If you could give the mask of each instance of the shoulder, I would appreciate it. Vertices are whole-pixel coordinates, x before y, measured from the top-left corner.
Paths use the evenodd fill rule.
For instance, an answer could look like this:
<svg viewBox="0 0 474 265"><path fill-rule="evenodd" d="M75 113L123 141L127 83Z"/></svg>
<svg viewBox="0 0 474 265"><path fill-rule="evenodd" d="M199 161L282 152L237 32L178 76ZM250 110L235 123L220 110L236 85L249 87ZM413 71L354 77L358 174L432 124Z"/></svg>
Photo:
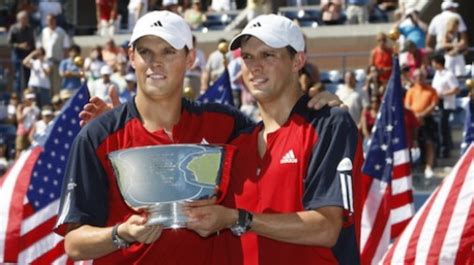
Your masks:
<svg viewBox="0 0 474 265"><path fill-rule="evenodd" d="M314 110L309 108L305 106L300 106L294 110L294 114L298 115L304 119L307 123L312 125L318 132L328 129L333 129L336 127L346 127L349 133L352 130L357 131L355 124L348 111L342 108L338 107L324 107L319 110Z"/></svg>
<svg viewBox="0 0 474 265"><path fill-rule="evenodd" d="M82 128L78 135L79 137L83 137L88 139L97 145L105 139L110 135L122 128L125 127L126 123L135 117L133 106L133 102L128 102L106 112L88 123Z"/></svg>

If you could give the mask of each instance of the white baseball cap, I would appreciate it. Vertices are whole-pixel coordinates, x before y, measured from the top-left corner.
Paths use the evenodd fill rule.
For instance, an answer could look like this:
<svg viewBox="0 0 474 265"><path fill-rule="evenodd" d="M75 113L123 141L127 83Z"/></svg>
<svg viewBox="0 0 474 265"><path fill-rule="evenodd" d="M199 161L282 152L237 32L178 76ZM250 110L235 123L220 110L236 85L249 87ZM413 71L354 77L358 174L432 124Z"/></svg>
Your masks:
<svg viewBox="0 0 474 265"><path fill-rule="evenodd" d="M459 6L459 4L451 0L444 0L441 5L441 9L444 10L452 8L458 8Z"/></svg>
<svg viewBox="0 0 474 265"><path fill-rule="evenodd" d="M124 78L127 81L132 82L136 82L136 77L134 73L127 73Z"/></svg>
<svg viewBox="0 0 474 265"><path fill-rule="evenodd" d="M139 18L133 30L130 42L130 46L141 37L150 35L160 37L176 49L181 49L187 46L189 50L193 48L192 35L190 28L181 16L168 11L152 11Z"/></svg>
<svg viewBox="0 0 474 265"><path fill-rule="evenodd" d="M101 67L100 70L100 75L111 75L112 73L112 69L109 65L105 65Z"/></svg>
<svg viewBox="0 0 474 265"><path fill-rule="evenodd" d="M233 50L238 49L241 45L241 41L242 37L248 35L256 37L272 48L282 48L289 45L298 52L304 52L305 46L305 42L303 34L300 28L289 19L283 16L272 14L267 15L261 15L250 21L240 34L233 38L230 44L230 49Z"/></svg>

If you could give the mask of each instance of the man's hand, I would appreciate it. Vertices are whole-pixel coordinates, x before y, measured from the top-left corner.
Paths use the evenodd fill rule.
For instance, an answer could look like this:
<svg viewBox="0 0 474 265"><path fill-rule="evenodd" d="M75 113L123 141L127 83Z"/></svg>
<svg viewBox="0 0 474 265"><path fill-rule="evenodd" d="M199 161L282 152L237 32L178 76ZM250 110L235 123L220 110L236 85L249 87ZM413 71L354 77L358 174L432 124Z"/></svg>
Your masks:
<svg viewBox="0 0 474 265"><path fill-rule="evenodd" d="M327 105L327 106L334 107L345 107L345 106L338 96L329 92L325 91L320 91L317 86L313 86L309 89L308 94L311 98L308 103L308 107L313 109L318 110L322 108Z"/></svg>
<svg viewBox="0 0 474 265"><path fill-rule="evenodd" d="M205 206L195 207L190 207L185 210L186 215L188 216L189 220L186 225L188 229L194 230L198 234L203 237L207 237L221 230L229 227L233 225L236 221L238 217L238 213L237 210L224 207L220 205L209 205Z"/></svg>
<svg viewBox="0 0 474 265"><path fill-rule="evenodd" d="M79 114L80 122L80 126L82 127L89 122L98 116L107 111L121 104L120 103L119 96L116 89L109 89L109 96L111 100L111 104L106 104L103 100L98 97L94 96L95 97L90 98L89 102L84 106L82 111Z"/></svg>
<svg viewBox="0 0 474 265"><path fill-rule="evenodd" d="M156 241L160 236L162 232L162 227L159 225L145 225L147 221L146 217L138 215L133 215L128 218L126 222L119 225L117 232L119 236L125 240L130 243L137 242L146 244L150 244Z"/></svg>

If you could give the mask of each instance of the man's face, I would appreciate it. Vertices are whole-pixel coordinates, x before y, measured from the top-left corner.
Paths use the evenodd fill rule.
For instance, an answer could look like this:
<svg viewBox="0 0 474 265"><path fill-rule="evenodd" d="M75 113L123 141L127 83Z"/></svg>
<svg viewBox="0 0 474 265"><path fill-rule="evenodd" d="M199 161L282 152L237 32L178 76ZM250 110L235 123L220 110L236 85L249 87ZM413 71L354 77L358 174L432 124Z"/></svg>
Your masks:
<svg viewBox="0 0 474 265"><path fill-rule="evenodd" d="M183 83L185 71L192 66L194 59L194 50L189 51L187 55L185 49L177 50L164 40L155 36L145 36L135 41L135 47L129 50L130 59L135 71L137 80L138 94L155 99L164 98L172 96L176 96L181 97Z"/></svg>
<svg viewBox="0 0 474 265"><path fill-rule="evenodd" d="M249 39L242 42L241 51L243 61L242 70L243 78L245 83L249 89L250 93L260 102L272 101L282 96L286 89L290 89L298 79L298 72L304 63L304 55L298 53L293 59L286 48L273 48L268 46L258 38L250 37Z"/></svg>
<svg viewBox="0 0 474 265"><path fill-rule="evenodd" d="M47 18L47 25L52 28L56 26L56 21L55 17L51 16L53 15L48 15Z"/></svg>

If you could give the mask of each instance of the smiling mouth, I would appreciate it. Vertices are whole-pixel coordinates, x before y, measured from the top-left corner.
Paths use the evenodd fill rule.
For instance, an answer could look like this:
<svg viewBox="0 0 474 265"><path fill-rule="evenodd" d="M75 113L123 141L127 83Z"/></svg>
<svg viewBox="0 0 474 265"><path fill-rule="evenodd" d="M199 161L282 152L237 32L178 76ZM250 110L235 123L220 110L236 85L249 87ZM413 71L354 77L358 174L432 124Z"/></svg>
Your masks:
<svg viewBox="0 0 474 265"><path fill-rule="evenodd" d="M149 74L148 73L147 78L149 78L153 80L162 80L166 78L166 76L165 75L157 74Z"/></svg>
<svg viewBox="0 0 474 265"><path fill-rule="evenodd" d="M252 78L251 81L252 84L257 86L265 83L268 81L268 78Z"/></svg>

